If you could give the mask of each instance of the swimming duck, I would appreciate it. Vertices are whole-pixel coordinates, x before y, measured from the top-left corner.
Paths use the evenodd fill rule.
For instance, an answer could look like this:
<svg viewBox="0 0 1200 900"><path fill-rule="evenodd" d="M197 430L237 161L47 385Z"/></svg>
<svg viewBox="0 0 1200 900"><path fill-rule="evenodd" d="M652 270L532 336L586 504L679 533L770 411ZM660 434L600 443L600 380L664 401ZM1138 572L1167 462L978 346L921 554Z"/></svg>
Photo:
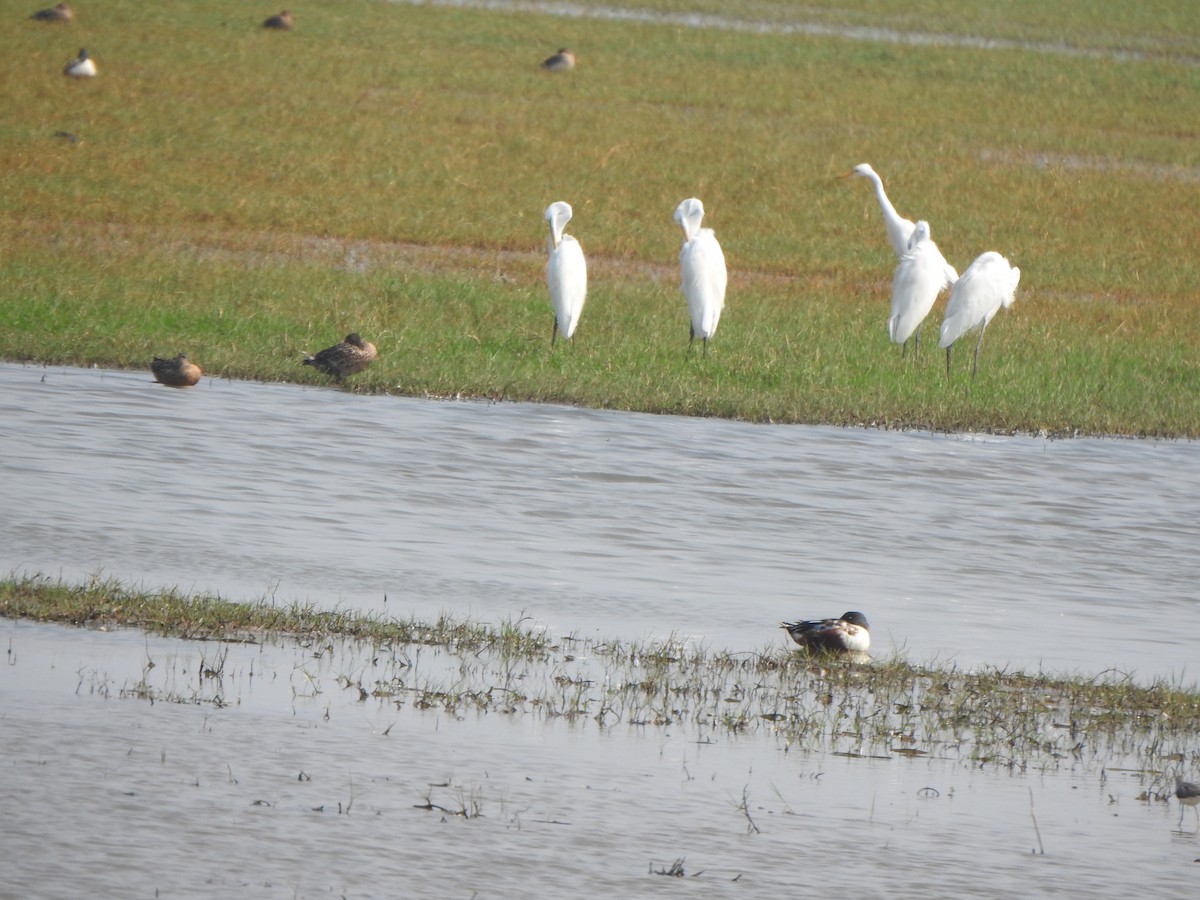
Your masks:
<svg viewBox="0 0 1200 900"><path fill-rule="evenodd" d="M35 20L57 22L70 22L73 18L73 12L67 3L60 3L55 6L40 10L32 14L30 18Z"/></svg>
<svg viewBox="0 0 1200 900"><path fill-rule="evenodd" d="M199 367L187 359L186 355L181 353L172 359L154 358L151 364L151 369L157 382L171 387L188 387L193 386L199 382L202 373Z"/></svg>
<svg viewBox="0 0 1200 900"><path fill-rule="evenodd" d="M268 17L262 24L262 28L282 30L291 30L294 24L292 14L287 10L283 10L279 13Z"/></svg>
<svg viewBox="0 0 1200 900"><path fill-rule="evenodd" d="M540 66L548 71L555 72L571 70L575 67L576 61L576 57L574 53L566 48L560 48L556 53L543 61Z"/></svg>
<svg viewBox="0 0 1200 900"><path fill-rule="evenodd" d="M322 350L314 355L306 355L302 364L313 366L325 374L336 377L339 382L345 377L363 371L377 356L376 347L369 342L364 341L358 333L351 333L341 342Z"/></svg>
<svg viewBox="0 0 1200 900"><path fill-rule="evenodd" d="M78 78L91 77L97 75L97 68L94 62L88 55L86 49L81 48L77 57L68 62L64 68L64 75Z"/></svg>
<svg viewBox="0 0 1200 900"><path fill-rule="evenodd" d="M809 651L865 653L869 649L870 641L868 621L863 613L851 611L845 613L838 619L808 620L781 624L797 644Z"/></svg>

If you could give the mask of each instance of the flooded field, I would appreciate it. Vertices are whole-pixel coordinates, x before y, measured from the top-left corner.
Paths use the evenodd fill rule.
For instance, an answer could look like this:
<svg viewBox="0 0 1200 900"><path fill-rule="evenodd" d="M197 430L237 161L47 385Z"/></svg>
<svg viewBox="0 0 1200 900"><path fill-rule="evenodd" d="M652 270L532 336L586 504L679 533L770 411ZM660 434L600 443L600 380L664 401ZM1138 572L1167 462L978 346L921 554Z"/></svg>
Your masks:
<svg viewBox="0 0 1200 900"><path fill-rule="evenodd" d="M84 580L96 572L137 585L217 592L236 600L274 599L433 618L444 612L492 623L522 619L556 633L628 639L679 637L735 652L788 642L778 622L862 610L870 621L876 654L902 649L912 659L1090 673L1116 668L1142 681L1162 677L1194 683L1192 635L1200 633L1200 531L1194 498L1200 495L1200 445L1181 442L944 435L750 424L532 405L439 402L210 379L183 393L152 384L148 373L0 365L0 414L6 424L0 482L9 510L0 520L0 569Z"/></svg>
<svg viewBox="0 0 1200 900"><path fill-rule="evenodd" d="M1139 800L1153 777L1068 757L1027 769L973 765L946 752L930 757L835 755L791 747L763 732L736 740L687 725L601 728L591 717L572 722L533 711L466 713L419 705L413 692L365 699L356 685L390 681L397 671L393 656L353 644L317 646L198 643L7 621L0 624L8 662L0 676L0 757L4 762L6 890L14 896L212 896L217 893L276 897L660 895L683 887L665 873L679 862L690 895L773 897L827 886L829 867L852 868L856 894L868 896L1033 896L1150 891L1159 896L1186 896L1195 879L1200 837L1176 803ZM433 653L427 665L456 664Z"/></svg>
<svg viewBox="0 0 1200 900"><path fill-rule="evenodd" d="M9 507L0 522L0 567L81 581L97 571L130 583L410 615L516 622L562 636L666 639L742 653L786 640L779 620L863 609L871 620L875 653L972 666L1014 666L1194 681L1189 645L1199 628L1195 512L1200 451L1185 443L952 436L752 425L537 406L434 402L208 379L185 393L154 386L146 373L0 365L0 411L6 424L0 482ZM0 756L8 817L0 843L13 896L470 896L656 895L685 889L701 896L775 896L848 878L867 897L1145 892L1184 896L1196 879L1200 834L1166 791L1163 772L1138 772L1136 749L1117 744L981 764L948 744L914 756L861 745L789 743L763 718L740 736L684 718L666 724L552 714L533 703L472 709L425 700L411 689L414 672L483 670L482 680L553 680L561 670L507 671L424 648L198 642L0 621L8 661L0 678ZM582 658L570 677L604 680L605 664ZM1179 747L1187 776L1196 749Z"/></svg>

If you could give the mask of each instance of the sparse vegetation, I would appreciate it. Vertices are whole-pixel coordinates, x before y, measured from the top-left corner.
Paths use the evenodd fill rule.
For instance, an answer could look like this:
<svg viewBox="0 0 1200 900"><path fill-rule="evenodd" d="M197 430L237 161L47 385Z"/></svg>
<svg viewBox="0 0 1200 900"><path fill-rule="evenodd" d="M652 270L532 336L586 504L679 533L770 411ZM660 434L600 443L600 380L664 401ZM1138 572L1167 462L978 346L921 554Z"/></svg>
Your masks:
<svg viewBox="0 0 1200 900"><path fill-rule="evenodd" d="M642 644L554 637L510 623L492 626L441 619L434 623L266 603L236 604L215 597L133 592L106 580L75 587L38 577L0 581L0 615L90 626L132 626L160 633L214 640L301 640L320 647L346 638L373 646L370 677L342 675L337 683L363 700L461 715L491 713L561 719L602 729L672 727L691 729L698 738L768 736L783 748L831 752L847 756L936 757L973 765L1045 770L1062 766L1134 765L1153 770L1182 762L1200 764L1193 737L1200 727L1200 688L1161 681L1142 686L1116 671L1093 677L918 664L896 656L859 666L834 658L813 658L778 647L745 652L712 652L677 640ZM158 696L147 681L150 665L139 683L122 691L124 697L224 704L224 654L206 654L193 695ZM442 651L415 664L422 646ZM471 815L472 805L462 798L454 814Z"/></svg>

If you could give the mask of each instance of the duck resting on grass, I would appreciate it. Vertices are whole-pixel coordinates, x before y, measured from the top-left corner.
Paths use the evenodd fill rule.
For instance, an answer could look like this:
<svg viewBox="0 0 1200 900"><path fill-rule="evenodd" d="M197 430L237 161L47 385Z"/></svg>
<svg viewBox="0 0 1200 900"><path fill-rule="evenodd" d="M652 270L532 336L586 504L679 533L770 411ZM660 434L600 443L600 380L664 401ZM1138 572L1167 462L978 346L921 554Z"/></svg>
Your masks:
<svg viewBox="0 0 1200 900"><path fill-rule="evenodd" d="M314 355L306 355L302 364L312 366L322 373L335 377L340 382L347 376L362 371L377 357L376 346L363 340L357 332L347 335L344 341L322 350Z"/></svg>
<svg viewBox="0 0 1200 900"><path fill-rule="evenodd" d="M70 22L73 18L73 12L67 3L63 2L53 7L42 9L35 12L30 16L31 19L50 22Z"/></svg>
<svg viewBox="0 0 1200 900"><path fill-rule="evenodd" d="M85 48L81 48L78 55L64 66L63 74L75 78L87 78L94 77L97 73L97 68L94 62L89 56Z"/></svg>
<svg viewBox="0 0 1200 900"><path fill-rule="evenodd" d="M541 68L551 72L567 71L573 69L576 64L576 57L574 53L566 48L560 48L556 53L546 59L540 64Z"/></svg>
<svg viewBox="0 0 1200 900"><path fill-rule="evenodd" d="M279 13L271 16L262 22L262 27L267 29L284 30L291 30L294 26L294 21L292 13L288 10L283 10Z"/></svg>
<svg viewBox="0 0 1200 900"><path fill-rule="evenodd" d="M781 625L798 645L810 652L835 652L866 653L870 645L868 620L862 612L851 611L845 613L839 618L785 622Z"/></svg>
<svg viewBox="0 0 1200 900"><path fill-rule="evenodd" d="M167 386L178 387L190 387L198 383L202 374L201 369L187 359L186 355L182 353L171 359L166 359L154 357L151 364L151 369L156 381Z"/></svg>

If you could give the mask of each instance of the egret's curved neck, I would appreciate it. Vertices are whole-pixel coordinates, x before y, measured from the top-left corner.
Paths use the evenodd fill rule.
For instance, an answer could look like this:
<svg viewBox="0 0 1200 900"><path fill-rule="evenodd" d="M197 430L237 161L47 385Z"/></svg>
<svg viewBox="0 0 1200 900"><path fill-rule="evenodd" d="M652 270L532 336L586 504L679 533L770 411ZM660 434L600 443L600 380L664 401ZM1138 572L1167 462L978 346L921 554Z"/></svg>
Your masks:
<svg viewBox="0 0 1200 900"><path fill-rule="evenodd" d="M876 197L885 217L896 219L900 218L898 214L886 193L881 178L876 174L870 174L870 178L873 184Z"/></svg>

